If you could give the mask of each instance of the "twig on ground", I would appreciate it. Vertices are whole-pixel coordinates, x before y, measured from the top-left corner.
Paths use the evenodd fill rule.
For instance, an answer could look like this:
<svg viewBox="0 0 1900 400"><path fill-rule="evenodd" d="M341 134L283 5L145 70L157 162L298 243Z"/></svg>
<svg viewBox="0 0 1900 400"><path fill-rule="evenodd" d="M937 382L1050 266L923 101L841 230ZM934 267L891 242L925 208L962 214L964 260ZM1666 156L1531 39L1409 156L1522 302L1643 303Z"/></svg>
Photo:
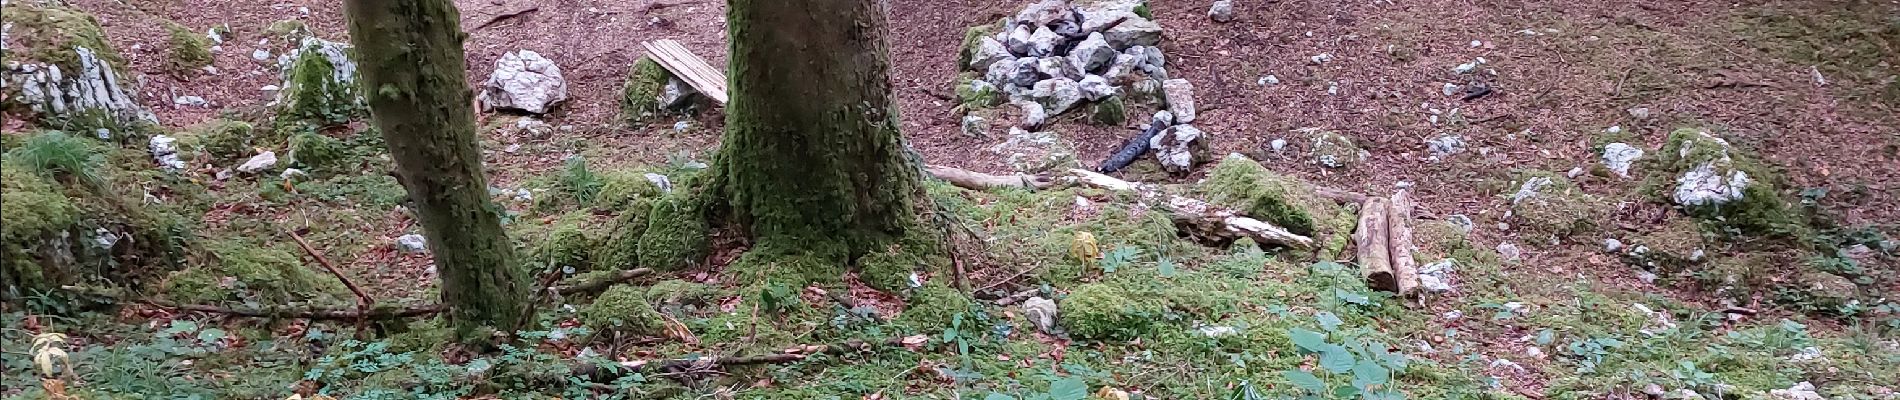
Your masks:
<svg viewBox="0 0 1900 400"><path fill-rule="evenodd" d="M470 31L480 30L504 20L513 18L519 16L538 11L539 6L531 6L518 10L509 12L505 12L492 17L483 23L469 30Z"/></svg>
<svg viewBox="0 0 1900 400"><path fill-rule="evenodd" d="M357 309L359 316L356 322L356 335L361 336L367 326L367 317L371 305L375 302L369 295L343 274L295 231L289 231L288 233L300 247L304 251L314 259L326 270L338 279L357 297L358 303Z"/></svg>

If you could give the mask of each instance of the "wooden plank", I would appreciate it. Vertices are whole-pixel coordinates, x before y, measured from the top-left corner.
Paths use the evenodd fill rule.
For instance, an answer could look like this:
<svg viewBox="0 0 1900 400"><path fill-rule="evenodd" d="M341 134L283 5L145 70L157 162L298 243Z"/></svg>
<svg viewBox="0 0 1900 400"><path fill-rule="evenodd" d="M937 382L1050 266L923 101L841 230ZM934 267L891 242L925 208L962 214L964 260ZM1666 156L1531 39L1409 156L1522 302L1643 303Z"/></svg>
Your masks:
<svg viewBox="0 0 1900 400"><path fill-rule="evenodd" d="M697 56L675 40L663 39L641 43L652 59L702 93L722 104L729 102L728 92L726 86L727 80L722 71L714 68L703 59Z"/></svg>

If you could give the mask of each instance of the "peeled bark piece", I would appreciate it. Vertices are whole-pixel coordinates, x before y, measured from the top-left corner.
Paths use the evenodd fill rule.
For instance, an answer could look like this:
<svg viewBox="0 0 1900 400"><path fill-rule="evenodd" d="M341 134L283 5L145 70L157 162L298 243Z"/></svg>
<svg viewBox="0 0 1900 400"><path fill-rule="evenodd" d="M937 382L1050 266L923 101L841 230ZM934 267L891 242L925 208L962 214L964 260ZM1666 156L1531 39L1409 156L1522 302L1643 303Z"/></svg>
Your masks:
<svg viewBox="0 0 1900 400"><path fill-rule="evenodd" d="M1388 201L1383 198L1372 198L1367 200L1361 212L1357 229L1353 236L1357 249L1358 262L1370 288L1395 293L1398 289L1398 284L1389 257L1389 240L1387 226Z"/></svg>
<svg viewBox="0 0 1900 400"><path fill-rule="evenodd" d="M1009 175L996 175L977 172L944 166L929 166L925 168L930 175L959 187L972 190L984 190L1009 187L1032 189L1041 189L1051 185L1052 181L1047 177L1023 174Z"/></svg>
<svg viewBox="0 0 1900 400"><path fill-rule="evenodd" d="M1401 190L1392 196L1388 205L1389 211L1386 222L1389 240L1389 253L1392 271L1395 277L1398 293L1403 296L1415 295L1419 284L1417 264L1413 256L1413 244L1410 226L1413 204L1407 190Z"/></svg>

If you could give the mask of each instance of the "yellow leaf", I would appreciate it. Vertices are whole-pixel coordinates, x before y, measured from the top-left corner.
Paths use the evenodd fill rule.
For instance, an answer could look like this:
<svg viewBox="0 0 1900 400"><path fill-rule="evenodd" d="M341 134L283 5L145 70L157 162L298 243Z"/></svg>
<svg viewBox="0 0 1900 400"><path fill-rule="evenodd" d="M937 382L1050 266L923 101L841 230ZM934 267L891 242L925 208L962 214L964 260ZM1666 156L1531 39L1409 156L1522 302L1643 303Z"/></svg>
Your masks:
<svg viewBox="0 0 1900 400"><path fill-rule="evenodd" d="M1091 261L1101 258L1101 252L1094 234L1087 232L1077 232L1072 242L1070 250L1070 255L1075 258L1082 261Z"/></svg>
<svg viewBox="0 0 1900 400"><path fill-rule="evenodd" d="M1095 395L1095 399L1100 400L1129 400L1130 396L1128 392L1109 386L1103 386Z"/></svg>

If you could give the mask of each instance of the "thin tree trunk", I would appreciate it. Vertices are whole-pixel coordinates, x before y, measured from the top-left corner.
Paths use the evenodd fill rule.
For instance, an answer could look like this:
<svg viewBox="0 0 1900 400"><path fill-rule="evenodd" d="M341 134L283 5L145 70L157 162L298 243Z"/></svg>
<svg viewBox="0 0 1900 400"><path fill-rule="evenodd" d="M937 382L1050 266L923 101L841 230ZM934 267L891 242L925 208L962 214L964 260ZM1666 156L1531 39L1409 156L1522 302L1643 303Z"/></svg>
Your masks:
<svg viewBox="0 0 1900 400"><path fill-rule="evenodd" d="M464 34L460 29L458 12L451 0L346 0L345 7L360 66L362 84L375 126L380 130L396 163L397 172L414 203L441 279L440 293L460 336L469 340L479 327L509 327L518 322L527 291L525 271L512 265L512 247L499 223L498 209L488 199L474 123L470 89L465 85Z"/></svg>
<svg viewBox="0 0 1900 400"><path fill-rule="evenodd" d="M723 207L714 208L756 238L755 248L795 249L830 256L852 257L881 248L918 223L913 203L920 190L919 166L906 158L891 97L885 39L886 24L881 2L869 0L730 0L728 7L731 103L727 107L727 129L717 161L713 190Z"/></svg>

